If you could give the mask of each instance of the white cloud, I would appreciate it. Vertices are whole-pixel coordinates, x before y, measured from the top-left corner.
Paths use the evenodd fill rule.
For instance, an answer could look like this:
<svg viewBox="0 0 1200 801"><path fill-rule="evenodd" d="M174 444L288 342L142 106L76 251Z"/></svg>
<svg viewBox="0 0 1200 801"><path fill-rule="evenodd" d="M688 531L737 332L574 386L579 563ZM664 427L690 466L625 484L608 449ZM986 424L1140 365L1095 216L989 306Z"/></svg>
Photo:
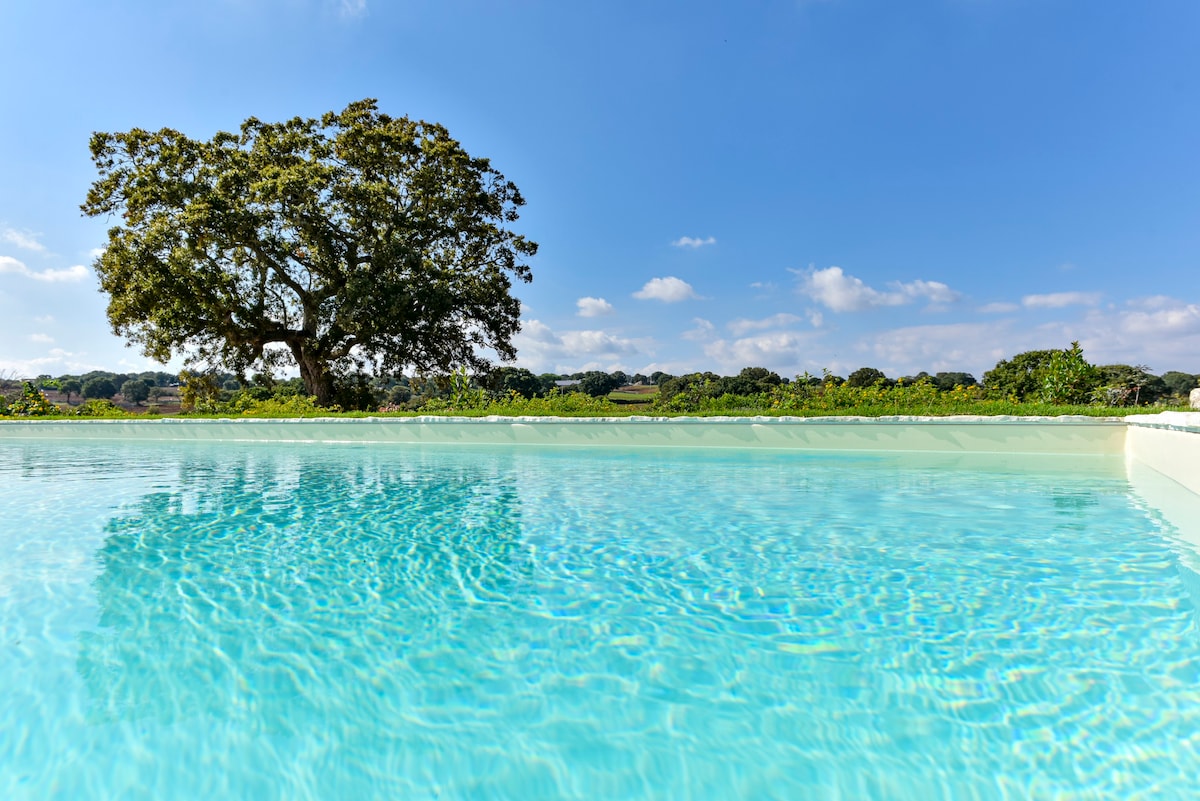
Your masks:
<svg viewBox="0 0 1200 801"><path fill-rule="evenodd" d="M914 326L876 332L862 339L860 345L877 363L873 365L893 378L918 372L963 371L972 373L977 379L982 379L982 372L992 368L999 360L1009 358L1020 352L1041 347L1059 347L1063 345L1044 344L1043 340L1054 337L1043 332L1014 327L1012 321L999 320L988 322Z"/></svg>
<svg viewBox="0 0 1200 801"><path fill-rule="evenodd" d="M736 338L751 332L771 329L786 328L802 321L800 317L787 313L779 313L763 319L753 320L742 318L736 319L728 323L727 327Z"/></svg>
<svg viewBox="0 0 1200 801"><path fill-rule="evenodd" d="M344 17L356 17L364 15L367 9L367 4L366 0L339 0L339 12Z"/></svg>
<svg viewBox="0 0 1200 801"><path fill-rule="evenodd" d="M36 323L43 324L47 324L55 322L55 318L51 315L44 315L33 318Z"/></svg>
<svg viewBox="0 0 1200 801"><path fill-rule="evenodd" d="M994 313L1010 313L1018 310L1021 307L1017 304L1006 302L992 302L978 308L978 312L987 314Z"/></svg>
<svg viewBox="0 0 1200 801"><path fill-rule="evenodd" d="M623 364L635 356L652 353L654 342L650 339L627 338L601 330L579 330L556 332L539 320L522 320L522 329L512 340L519 353L518 364L535 372L553 371L560 373L591 369L613 370L624 369Z"/></svg>
<svg viewBox="0 0 1200 801"><path fill-rule="evenodd" d="M85 279L89 274L88 269L80 264L64 269L48 269L41 271L32 270L23 263L13 258L5 256L0 256L0 273L8 273L20 275L35 280L47 282L73 282Z"/></svg>
<svg viewBox="0 0 1200 801"><path fill-rule="evenodd" d="M20 248L37 252L45 252L46 248L36 239L36 235L28 231L21 231L8 227L0 228L0 241L6 242Z"/></svg>
<svg viewBox="0 0 1200 801"><path fill-rule="evenodd" d="M54 343L54 338L46 334L40 333L35 333L28 335L29 341L37 343L50 344Z"/></svg>
<svg viewBox="0 0 1200 801"><path fill-rule="evenodd" d="M1056 293L1026 295L1022 299L1022 305L1027 308L1054 309L1074 305L1082 305L1093 306L1099 303L1101 293L1072 291Z"/></svg>
<svg viewBox="0 0 1200 801"><path fill-rule="evenodd" d="M715 326L708 320L701 318L693 318L694 328L684 332L680 335L682 339L690 341L703 341L711 338L715 332Z"/></svg>
<svg viewBox="0 0 1200 801"><path fill-rule="evenodd" d="M98 247L92 249L88 251L88 258L92 261L94 261L104 254L106 251L106 247Z"/></svg>
<svg viewBox="0 0 1200 801"><path fill-rule="evenodd" d="M577 300L576 304L578 308L577 316L584 317L596 317L610 314L614 311L614 307L603 298L589 297L584 297Z"/></svg>
<svg viewBox="0 0 1200 801"><path fill-rule="evenodd" d="M1034 326L1020 324L1010 318L976 323L918 326L879 331L862 338L859 344L878 361L875 366L891 374L912 374L918 371L965 370L979 378L999 361L1029 350L1064 348L1077 339L1083 347L1085 359L1094 364L1147 364L1155 374L1174 369L1195 372L1200 351L1200 304L1161 296L1131 300L1119 308L1091 308L1079 317L1065 317Z"/></svg>
<svg viewBox="0 0 1200 801"><path fill-rule="evenodd" d="M1178 303L1168 306L1160 305L1156 308L1146 308L1143 303L1141 308L1120 313L1118 317L1120 331L1130 334L1160 337L1170 337L1200 334L1200 305Z"/></svg>
<svg viewBox="0 0 1200 801"><path fill-rule="evenodd" d="M746 366L763 366L785 375L801 373L806 367L813 367L810 359L815 338L820 336L820 332L798 332L781 331L727 341L723 339L712 342L704 347L704 352L707 357L719 363L721 370L727 373L734 373Z"/></svg>
<svg viewBox="0 0 1200 801"><path fill-rule="evenodd" d="M640 299L653 299L668 303L680 302L685 300L698 298L692 286L686 282L676 277L669 276L660 278L653 278L644 285L642 289L634 293L633 297Z"/></svg>
<svg viewBox="0 0 1200 801"><path fill-rule="evenodd" d="M696 238L685 236L671 242L674 247L682 247L694 249L699 248L704 246L715 245L717 241L714 237L710 236L706 238Z"/></svg>
<svg viewBox="0 0 1200 801"><path fill-rule="evenodd" d="M918 280L906 283L896 282L889 283L890 291L881 291L868 286L859 278L845 274L840 267L834 266L821 270L792 271L801 277L800 291L819 303L836 312L858 311L876 307L903 305L923 297L933 304L944 304L958 300L960 295L942 282Z"/></svg>
<svg viewBox="0 0 1200 801"><path fill-rule="evenodd" d="M110 369L110 366L79 360L87 354L72 353L61 348L52 348L47 356L21 360L12 360L0 359L0 374L10 374L20 378L32 378L42 374L58 375L66 373L79 373L95 370Z"/></svg>

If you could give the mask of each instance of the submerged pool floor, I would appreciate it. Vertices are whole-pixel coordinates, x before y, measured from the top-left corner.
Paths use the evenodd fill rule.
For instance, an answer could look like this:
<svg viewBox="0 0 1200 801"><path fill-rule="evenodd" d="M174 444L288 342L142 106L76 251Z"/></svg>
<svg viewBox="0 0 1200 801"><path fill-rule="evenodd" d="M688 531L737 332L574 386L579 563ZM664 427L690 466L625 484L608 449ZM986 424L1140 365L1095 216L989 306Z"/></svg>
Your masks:
<svg viewBox="0 0 1200 801"><path fill-rule="evenodd" d="M24 443L0 443L0 799L860 799L1195 798L1200 770L1200 636L1190 547L1130 489L1121 458L1092 457L1083 471L1059 469L1051 460L827 453L300 445Z"/></svg>

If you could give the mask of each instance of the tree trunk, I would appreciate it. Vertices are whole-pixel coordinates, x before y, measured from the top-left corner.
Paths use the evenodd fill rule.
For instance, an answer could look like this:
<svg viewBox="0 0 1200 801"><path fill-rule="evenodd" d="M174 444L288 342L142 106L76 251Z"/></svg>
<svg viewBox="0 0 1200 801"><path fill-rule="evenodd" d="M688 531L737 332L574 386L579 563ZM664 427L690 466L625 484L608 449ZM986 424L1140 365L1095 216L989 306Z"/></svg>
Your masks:
<svg viewBox="0 0 1200 801"><path fill-rule="evenodd" d="M289 346L298 364L302 381L308 394L316 397L316 405L324 407L330 406L334 404L335 390L333 378L326 362L320 355L305 347L303 343L292 342Z"/></svg>

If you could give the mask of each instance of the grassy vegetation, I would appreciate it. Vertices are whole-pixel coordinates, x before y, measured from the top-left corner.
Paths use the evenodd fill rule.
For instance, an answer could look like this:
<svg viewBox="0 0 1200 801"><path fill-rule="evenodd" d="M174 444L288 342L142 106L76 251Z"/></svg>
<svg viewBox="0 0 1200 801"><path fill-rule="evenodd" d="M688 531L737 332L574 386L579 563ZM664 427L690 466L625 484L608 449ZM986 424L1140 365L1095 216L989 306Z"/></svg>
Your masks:
<svg viewBox="0 0 1200 801"><path fill-rule="evenodd" d="M1095 404L1081 405L1018 402L1013 398L994 397L977 387L941 391L924 381L909 385L854 387L848 385L788 383L757 394L706 396L701 386L664 400L653 387L643 391L619 391L601 399L576 392L527 399L514 392L498 396L480 389L461 388L450 397L430 400L417 410L387 408L380 411L344 411L316 406L313 398L300 395L283 395L264 398L237 393L230 401L200 398L189 412L170 416L196 418L410 417L428 415L477 417L502 416L619 417L638 415L662 417L699 416L859 416L863 417L976 415L1045 416L1076 415L1103 417L1188 409L1183 405L1119 407ZM54 420L89 418L157 419L163 417L152 408L145 413L133 413L105 401L90 401L67 411L50 403L36 390L29 387L18 401L7 404L0 417Z"/></svg>

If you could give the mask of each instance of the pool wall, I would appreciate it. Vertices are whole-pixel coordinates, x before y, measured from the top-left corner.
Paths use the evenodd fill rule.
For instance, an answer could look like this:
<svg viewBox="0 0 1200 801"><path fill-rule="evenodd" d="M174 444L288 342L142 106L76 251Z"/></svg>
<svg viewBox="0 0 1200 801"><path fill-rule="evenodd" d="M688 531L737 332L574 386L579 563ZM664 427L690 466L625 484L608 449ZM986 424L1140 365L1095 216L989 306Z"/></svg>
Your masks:
<svg viewBox="0 0 1200 801"><path fill-rule="evenodd" d="M447 417L379 418L87 420L75 421L0 420L0 441L228 442L495 445L740 448L805 450L902 452L958 462L1006 456L1020 463L1025 455L1037 457L1039 464L1076 472L1111 471L1114 459L1124 456L1125 470L1133 490L1200 550L1200 413L1167 412L1123 418L1059 417L852 417L652 418Z"/></svg>
<svg viewBox="0 0 1200 801"><path fill-rule="evenodd" d="M1145 465L1200 496L1200 413L1168 412L1124 418L1058 417L840 417L656 418L450 417L374 418L90 420L76 421L0 421L0 440L68 440L402 443L415 444L522 444L552 446L623 446L847 450L950 453L1051 454L1077 456L1125 454L1127 463Z"/></svg>
<svg viewBox="0 0 1200 801"><path fill-rule="evenodd" d="M1128 461L1143 464L1174 480L1195 494L1200 496L1200 413L1168 413L1156 415L1127 418L1125 452Z"/></svg>
<svg viewBox="0 0 1200 801"><path fill-rule="evenodd" d="M738 418L683 418L417 417L405 418L216 419L200 420L170 418L157 420L16 421L0 423L0 438L235 441L457 444L529 444L533 445L775 448L833 450L859 450L1065 454L1120 453L1124 446L1126 426L1122 418L898 417L872 418L850 417L802 418L776 417Z"/></svg>

